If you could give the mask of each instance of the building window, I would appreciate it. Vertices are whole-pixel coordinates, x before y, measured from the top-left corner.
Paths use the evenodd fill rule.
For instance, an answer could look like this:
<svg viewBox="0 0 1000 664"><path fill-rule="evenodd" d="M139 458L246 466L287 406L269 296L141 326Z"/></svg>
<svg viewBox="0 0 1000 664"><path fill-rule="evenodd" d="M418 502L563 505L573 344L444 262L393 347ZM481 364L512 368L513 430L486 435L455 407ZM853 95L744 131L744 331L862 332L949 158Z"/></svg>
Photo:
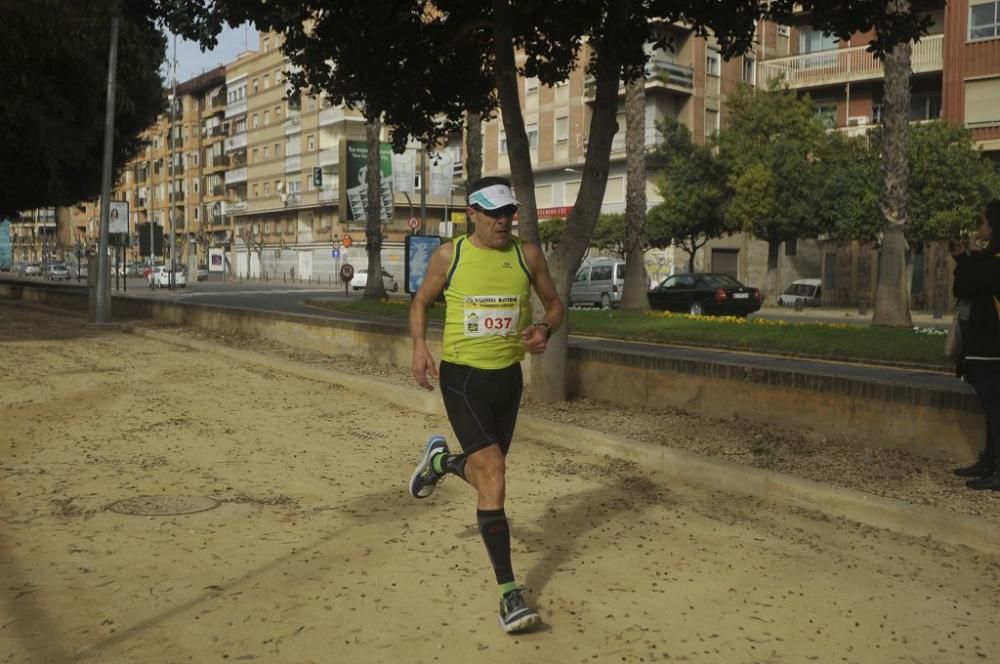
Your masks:
<svg viewBox="0 0 1000 664"><path fill-rule="evenodd" d="M274 108L274 116L277 122L280 118L282 113L282 109L280 105Z"/></svg>
<svg viewBox="0 0 1000 664"><path fill-rule="evenodd" d="M569 121L568 116L564 116L555 118L555 139L556 143L563 143L568 141L569 135Z"/></svg>
<svg viewBox="0 0 1000 664"><path fill-rule="evenodd" d="M786 25L777 25L777 36L782 37L786 37L786 38L790 36L790 26Z"/></svg>
<svg viewBox="0 0 1000 664"><path fill-rule="evenodd" d="M756 80L756 61L754 57L746 54L743 58L743 68L742 80L751 84L755 84Z"/></svg>
<svg viewBox="0 0 1000 664"><path fill-rule="evenodd" d="M970 80L965 82L965 123L967 127L986 126L995 126L1000 125L1000 77L988 79Z"/></svg>
<svg viewBox="0 0 1000 664"><path fill-rule="evenodd" d="M838 39L833 35L824 34L821 30L807 30L800 33L800 52L804 54L833 50L838 48Z"/></svg>
<svg viewBox="0 0 1000 664"><path fill-rule="evenodd" d="M270 149L268 146L264 146L263 149L263 158L265 161L270 159Z"/></svg>
<svg viewBox="0 0 1000 664"><path fill-rule="evenodd" d="M272 225L269 221L264 224L264 233L266 234L270 234L272 230Z"/></svg>
<svg viewBox="0 0 1000 664"><path fill-rule="evenodd" d="M259 197L259 188L257 184L254 184L252 189L253 197L255 198Z"/></svg>
<svg viewBox="0 0 1000 664"><path fill-rule="evenodd" d="M259 83L258 79L253 79L252 83L253 91L255 94L259 92Z"/></svg>
<svg viewBox="0 0 1000 664"><path fill-rule="evenodd" d="M996 1L971 5L969 11L969 41L1000 37L1000 1Z"/></svg>
<svg viewBox="0 0 1000 664"><path fill-rule="evenodd" d="M507 145L506 132L503 130L501 130L499 136L499 153L503 154L507 153Z"/></svg>
<svg viewBox="0 0 1000 664"><path fill-rule="evenodd" d="M264 126L266 126L270 124L270 117L271 119L270 111L265 111L263 114L263 122Z"/></svg>
<svg viewBox="0 0 1000 664"><path fill-rule="evenodd" d="M281 147L279 143L275 143L277 144L274 144L274 155L276 159L282 158L281 157Z"/></svg>
<svg viewBox="0 0 1000 664"><path fill-rule="evenodd" d="M280 84L283 80L283 75L281 70L276 70L274 73L274 79L275 85L276 85Z"/></svg>
<svg viewBox="0 0 1000 664"><path fill-rule="evenodd" d="M251 163L257 163L259 160L259 153L257 148L252 149L252 158Z"/></svg>
<svg viewBox="0 0 1000 664"><path fill-rule="evenodd" d="M536 124L526 126L527 140L528 138L529 149L533 149L537 148L538 144L538 128L537 124Z"/></svg>
<svg viewBox="0 0 1000 664"><path fill-rule="evenodd" d="M263 77L263 89L267 90L270 86L270 75L266 73Z"/></svg>
<svg viewBox="0 0 1000 664"><path fill-rule="evenodd" d="M264 183L264 195L266 196L270 196L271 191L269 182L265 182L267 183Z"/></svg>
<svg viewBox="0 0 1000 664"><path fill-rule="evenodd" d="M315 136L310 134L307 138L308 151L313 152L315 149Z"/></svg>
<svg viewBox="0 0 1000 664"><path fill-rule="evenodd" d="M827 102L819 101L815 103L815 116L828 128L833 128L837 126L838 112L837 103L834 101Z"/></svg>
<svg viewBox="0 0 1000 664"><path fill-rule="evenodd" d="M255 113L252 117L252 128L256 129L260 127L260 120L259 115Z"/></svg>
<svg viewBox="0 0 1000 664"><path fill-rule="evenodd" d="M720 53L718 50L710 48L707 53L706 60L706 74L710 76L721 76L721 58Z"/></svg>
<svg viewBox="0 0 1000 664"><path fill-rule="evenodd" d="M712 109L705 109L705 136L708 137L712 136L718 132L720 128L720 114L718 110Z"/></svg>
<svg viewBox="0 0 1000 664"><path fill-rule="evenodd" d="M270 39L265 37L262 41L262 49L264 52L268 52L270 47Z"/></svg>

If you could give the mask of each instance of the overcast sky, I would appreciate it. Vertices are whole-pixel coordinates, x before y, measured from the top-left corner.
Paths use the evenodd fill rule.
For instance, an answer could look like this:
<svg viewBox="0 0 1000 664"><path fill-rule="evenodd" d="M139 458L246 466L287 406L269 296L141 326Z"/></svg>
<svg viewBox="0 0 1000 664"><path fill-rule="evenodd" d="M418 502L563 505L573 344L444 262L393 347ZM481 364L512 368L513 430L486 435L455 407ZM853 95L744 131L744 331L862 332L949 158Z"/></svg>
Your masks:
<svg viewBox="0 0 1000 664"><path fill-rule="evenodd" d="M177 74L178 82L183 82L223 64L232 63L237 55L247 50L256 50L258 46L258 33L252 26L233 29L226 28L220 35L216 48L208 52L202 52L196 43L180 39L177 40ZM171 79L169 65L173 43L172 37L168 36L166 68L164 79L168 84Z"/></svg>

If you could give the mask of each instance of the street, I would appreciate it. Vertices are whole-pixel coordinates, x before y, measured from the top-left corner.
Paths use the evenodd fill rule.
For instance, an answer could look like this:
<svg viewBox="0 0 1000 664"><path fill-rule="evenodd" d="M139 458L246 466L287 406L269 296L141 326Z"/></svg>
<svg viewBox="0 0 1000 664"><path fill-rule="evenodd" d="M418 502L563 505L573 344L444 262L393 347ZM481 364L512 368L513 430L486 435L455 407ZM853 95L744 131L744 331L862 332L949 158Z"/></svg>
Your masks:
<svg viewBox="0 0 1000 664"><path fill-rule="evenodd" d="M412 500L405 483L427 434L449 431L445 419L392 408L334 385L238 362L3 302L0 306L0 357L7 369L0 398L0 517L5 522L0 539L0 662L58 663L259 661L266 662L707 662L985 662L1000 645L995 587L1000 580L1000 560L755 500L661 481L638 466L543 442L518 438L511 456L508 493L517 573L547 622L539 632L509 637L496 627L496 590L475 524L474 498L468 488L451 478L427 501ZM163 516L136 516L108 510L118 500L141 497L141 513L165 511Z"/></svg>

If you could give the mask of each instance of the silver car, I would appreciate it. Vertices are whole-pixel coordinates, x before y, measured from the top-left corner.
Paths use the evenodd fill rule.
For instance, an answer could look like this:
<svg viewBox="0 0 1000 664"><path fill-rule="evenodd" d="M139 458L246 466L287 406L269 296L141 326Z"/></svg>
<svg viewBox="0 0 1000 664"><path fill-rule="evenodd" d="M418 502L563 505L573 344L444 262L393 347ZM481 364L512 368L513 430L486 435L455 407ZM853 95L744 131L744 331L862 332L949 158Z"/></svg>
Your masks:
<svg viewBox="0 0 1000 664"><path fill-rule="evenodd" d="M70 280L70 272L66 265L61 263L55 263L48 266L47 278L51 280Z"/></svg>
<svg viewBox="0 0 1000 664"><path fill-rule="evenodd" d="M569 298L570 306L584 305L599 306L606 309L620 305L623 294L625 271L625 261L609 260L596 261L580 268L572 283Z"/></svg>

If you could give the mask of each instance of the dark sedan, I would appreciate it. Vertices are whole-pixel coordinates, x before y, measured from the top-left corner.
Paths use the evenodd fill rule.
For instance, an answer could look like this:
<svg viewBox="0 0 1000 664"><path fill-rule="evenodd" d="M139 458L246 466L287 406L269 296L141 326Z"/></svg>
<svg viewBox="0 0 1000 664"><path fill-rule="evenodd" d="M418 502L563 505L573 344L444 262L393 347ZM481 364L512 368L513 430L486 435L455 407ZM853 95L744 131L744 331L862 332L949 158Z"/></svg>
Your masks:
<svg viewBox="0 0 1000 664"><path fill-rule="evenodd" d="M726 274L694 273L672 275L647 294L652 309L689 313L693 315L732 315L744 317L761 309L761 294L758 289L745 286Z"/></svg>

